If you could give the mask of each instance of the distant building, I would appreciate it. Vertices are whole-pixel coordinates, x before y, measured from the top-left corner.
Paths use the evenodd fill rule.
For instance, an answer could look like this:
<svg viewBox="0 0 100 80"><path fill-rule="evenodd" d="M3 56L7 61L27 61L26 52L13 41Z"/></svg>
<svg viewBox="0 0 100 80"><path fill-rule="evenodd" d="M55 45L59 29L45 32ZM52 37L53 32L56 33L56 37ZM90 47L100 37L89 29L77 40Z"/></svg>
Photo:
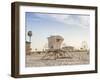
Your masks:
<svg viewBox="0 0 100 80"><path fill-rule="evenodd" d="M74 47L72 46L66 46L61 48L64 50L69 51L73 51L74 49Z"/></svg>
<svg viewBox="0 0 100 80"><path fill-rule="evenodd" d="M26 41L26 55L29 55L30 54L32 49L31 46L31 42Z"/></svg>
<svg viewBox="0 0 100 80"><path fill-rule="evenodd" d="M60 49L61 47L61 45L64 39L62 39L64 38L58 35L55 36L52 36L48 37L48 48L51 49Z"/></svg>

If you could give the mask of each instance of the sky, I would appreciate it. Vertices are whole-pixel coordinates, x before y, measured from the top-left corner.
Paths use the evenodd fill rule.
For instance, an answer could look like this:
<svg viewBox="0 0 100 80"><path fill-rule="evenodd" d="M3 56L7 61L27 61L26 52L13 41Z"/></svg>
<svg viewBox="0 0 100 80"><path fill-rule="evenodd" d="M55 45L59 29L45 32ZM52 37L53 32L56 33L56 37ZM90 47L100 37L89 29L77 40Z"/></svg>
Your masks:
<svg viewBox="0 0 100 80"><path fill-rule="evenodd" d="M90 16L85 14L66 14L68 13L64 14L56 13L57 14L53 13L38 13L30 12L26 12L25 14L25 18L26 34L26 40L29 41L29 36L27 34L28 31L32 31L32 40L31 38L32 45L32 49L35 50L35 49L39 50L43 50L43 48L46 48L48 43L48 37L50 37L52 35L59 35L63 37L64 39L63 43L61 43L63 44L61 45L66 44L66 46L75 46L73 47L78 48L82 46L82 41L86 41L89 48L89 34L90 30L89 32L90 24Z"/></svg>

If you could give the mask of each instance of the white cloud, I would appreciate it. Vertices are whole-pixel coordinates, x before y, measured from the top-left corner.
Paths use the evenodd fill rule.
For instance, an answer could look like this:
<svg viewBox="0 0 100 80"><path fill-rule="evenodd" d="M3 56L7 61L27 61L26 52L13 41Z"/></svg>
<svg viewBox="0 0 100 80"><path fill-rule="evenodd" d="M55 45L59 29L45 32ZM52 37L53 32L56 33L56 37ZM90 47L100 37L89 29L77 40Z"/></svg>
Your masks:
<svg viewBox="0 0 100 80"><path fill-rule="evenodd" d="M87 16L83 15L69 15L71 14L67 15L62 15L54 14L52 15L48 14L48 16L57 21L65 24L65 25L69 25L74 26L72 25L76 26L75 25L79 27L86 28L88 28L90 23L89 24L90 20L89 16L85 15Z"/></svg>

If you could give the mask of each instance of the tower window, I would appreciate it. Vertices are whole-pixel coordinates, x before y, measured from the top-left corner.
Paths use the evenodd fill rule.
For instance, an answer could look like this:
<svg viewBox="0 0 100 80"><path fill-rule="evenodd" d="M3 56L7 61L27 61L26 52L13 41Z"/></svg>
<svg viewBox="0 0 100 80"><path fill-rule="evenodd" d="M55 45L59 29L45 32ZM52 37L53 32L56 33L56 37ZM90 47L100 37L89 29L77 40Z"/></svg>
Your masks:
<svg viewBox="0 0 100 80"><path fill-rule="evenodd" d="M61 39L56 39L56 42L59 42L60 40Z"/></svg>
<svg viewBox="0 0 100 80"><path fill-rule="evenodd" d="M50 47L53 48L53 46Z"/></svg>

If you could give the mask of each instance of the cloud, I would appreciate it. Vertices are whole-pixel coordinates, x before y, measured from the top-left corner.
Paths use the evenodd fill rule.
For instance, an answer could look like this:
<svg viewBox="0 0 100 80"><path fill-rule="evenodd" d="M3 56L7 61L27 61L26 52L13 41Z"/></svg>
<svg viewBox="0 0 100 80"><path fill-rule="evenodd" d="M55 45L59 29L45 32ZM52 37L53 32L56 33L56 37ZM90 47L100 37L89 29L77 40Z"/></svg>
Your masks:
<svg viewBox="0 0 100 80"><path fill-rule="evenodd" d="M67 26L75 26L80 27L85 29L89 28L90 24L90 17L91 16L87 15L82 14L84 15L72 14L50 14L52 13L47 14L37 13L33 13L34 18L32 18L39 21L43 20L41 21L45 20L44 21L56 22L61 23ZM37 18L39 19L36 19Z"/></svg>
<svg viewBox="0 0 100 80"><path fill-rule="evenodd" d="M86 28L88 28L90 25L90 19L89 15L74 15L70 14L66 15L60 15L56 14L50 15L49 13L49 17L50 17L55 20L59 22L64 23L66 25L75 26L75 25L79 27Z"/></svg>

